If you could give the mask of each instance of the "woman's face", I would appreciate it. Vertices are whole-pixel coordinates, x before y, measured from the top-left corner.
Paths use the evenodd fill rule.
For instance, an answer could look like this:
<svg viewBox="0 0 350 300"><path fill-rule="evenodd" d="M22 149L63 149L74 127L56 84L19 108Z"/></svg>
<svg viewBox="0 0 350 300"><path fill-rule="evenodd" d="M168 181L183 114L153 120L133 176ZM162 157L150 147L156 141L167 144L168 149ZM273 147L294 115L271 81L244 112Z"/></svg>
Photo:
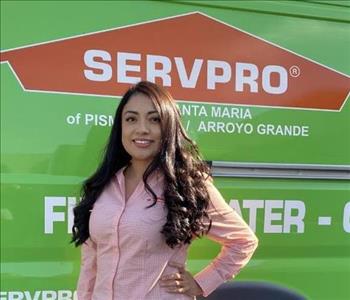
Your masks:
<svg viewBox="0 0 350 300"><path fill-rule="evenodd" d="M126 105L124 106L122 114L122 143L125 149L131 157L133 162L140 162L149 164L158 153L160 148L161 140L161 129L160 118L151 99L145 95L140 93L131 96Z"/></svg>

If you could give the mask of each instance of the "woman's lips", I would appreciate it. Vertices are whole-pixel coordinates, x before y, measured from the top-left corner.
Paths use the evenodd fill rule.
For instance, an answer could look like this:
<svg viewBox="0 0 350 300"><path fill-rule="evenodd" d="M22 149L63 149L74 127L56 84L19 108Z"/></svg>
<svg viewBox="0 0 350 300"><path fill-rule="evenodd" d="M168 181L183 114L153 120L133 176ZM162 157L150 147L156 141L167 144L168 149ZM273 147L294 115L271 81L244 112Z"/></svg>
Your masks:
<svg viewBox="0 0 350 300"><path fill-rule="evenodd" d="M133 139L133 143L138 147L143 148L147 148L153 141L148 139Z"/></svg>

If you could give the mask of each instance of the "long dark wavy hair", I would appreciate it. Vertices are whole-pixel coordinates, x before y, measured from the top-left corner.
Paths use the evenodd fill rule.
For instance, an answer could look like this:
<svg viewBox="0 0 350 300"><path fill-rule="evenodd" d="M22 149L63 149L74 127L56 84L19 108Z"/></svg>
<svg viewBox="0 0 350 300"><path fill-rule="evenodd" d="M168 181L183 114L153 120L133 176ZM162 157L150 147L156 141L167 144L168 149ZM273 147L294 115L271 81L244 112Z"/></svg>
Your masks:
<svg viewBox="0 0 350 300"><path fill-rule="evenodd" d="M202 160L196 145L187 135L180 121L180 114L172 97L163 87L146 81L141 81L126 92L121 101L116 111L113 124L102 162L93 175L84 182L81 191L82 199L74 209L74 220L72 241L77 247L89 239L89 223L90 213L94 204L106 186L118 170L129 164L131 157L126 151L122 143L122 114L124 106L133 95L140 93L145 95L151 99L160 116L161 136L161 144L159 152L147 168L143 175L143 180L146 188L153 196L154 201L151 206L155 205L157 200L155 194L147 183L147 178L156 170L160 170L164 175L164 200L168 211L167 220L161 231L168 246L173 248L182 244L190 244L194 236L200 237L209 231L211 223L207 213L209 197L205 182L209 176L209 169L206 163Z"/></svg>

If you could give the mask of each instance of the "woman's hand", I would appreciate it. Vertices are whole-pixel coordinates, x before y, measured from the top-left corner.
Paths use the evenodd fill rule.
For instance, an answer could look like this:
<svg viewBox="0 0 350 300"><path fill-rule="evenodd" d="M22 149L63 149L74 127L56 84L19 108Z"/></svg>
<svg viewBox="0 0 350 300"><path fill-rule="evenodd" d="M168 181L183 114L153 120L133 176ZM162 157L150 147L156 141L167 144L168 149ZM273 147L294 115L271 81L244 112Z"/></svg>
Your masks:
<svg viewBox="0 0 350 300"><path fill-rule="evenodd" d="M172 293L176 293L185 294L191 296L197 296L202 295L203 292L201 288L194 279L192 275L187 271L186 271L184 266L178 263L174 262L169 262L169 266L176 267L178 270L178 272L162 276L160 282L160 286L166 288L167 292Z"/></svg>

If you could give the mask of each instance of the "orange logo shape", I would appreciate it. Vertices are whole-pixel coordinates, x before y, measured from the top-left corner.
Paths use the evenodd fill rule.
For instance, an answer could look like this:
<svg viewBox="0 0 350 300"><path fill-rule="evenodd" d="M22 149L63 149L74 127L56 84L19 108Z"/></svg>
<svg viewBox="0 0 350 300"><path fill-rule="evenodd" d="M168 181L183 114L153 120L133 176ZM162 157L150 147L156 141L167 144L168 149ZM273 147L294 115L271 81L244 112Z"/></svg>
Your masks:
<svg viewBox="0 0 350 300"><path fill-rule="evenodd" d="M8 62L25 90L112 96L121 96L131 84L142 80L147 80L164 85L176 99L214 103L327 110L341 110L349 94L350 77L234 27L197 12L118 28L14 49L1 51L1 62Z"/></svg>

